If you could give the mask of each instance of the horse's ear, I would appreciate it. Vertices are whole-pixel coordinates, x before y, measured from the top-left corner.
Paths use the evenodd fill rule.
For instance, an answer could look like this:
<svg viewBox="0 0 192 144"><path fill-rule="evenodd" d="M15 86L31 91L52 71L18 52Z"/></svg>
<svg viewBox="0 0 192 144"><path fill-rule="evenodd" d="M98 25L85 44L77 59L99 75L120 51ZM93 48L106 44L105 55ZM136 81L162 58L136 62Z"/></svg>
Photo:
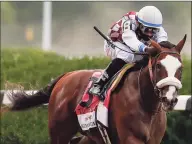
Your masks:
<svg viewBox="0 0 192 144"><path fill-rule="evenodd" d="M176 46L175 49L180 53L185 43L187 37L186 33L184 37Z"/></svg>
<svg viewBox="0 0 192 144"><path fill-rule="evenodd" d="M149 46L152 46L157 49L157 52L161 52L161 47L158 43L151 39L150 38L151 45Z"/></svg>

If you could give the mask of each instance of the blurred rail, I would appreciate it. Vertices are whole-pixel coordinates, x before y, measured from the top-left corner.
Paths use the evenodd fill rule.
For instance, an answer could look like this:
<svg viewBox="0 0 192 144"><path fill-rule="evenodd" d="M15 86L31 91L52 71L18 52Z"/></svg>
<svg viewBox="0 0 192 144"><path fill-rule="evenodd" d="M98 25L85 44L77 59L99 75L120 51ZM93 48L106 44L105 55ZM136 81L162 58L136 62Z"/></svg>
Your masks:
<svg viewBox="0 0 192 144"><path fill-rule="evenodd" d="M192 96L190 95L179 95L178 98L178 102L174 108L174 110L179 111L191 111L192 113ZM8 94L9 96L11 92L16 92L19 90L12 90L14 91L8 90L0 90L0 94L2 102L2 104L7 105L11 103L9 99L8 98ZM33 94L37 92L37 90L29 90L25 91L25 92L30 95L31 94ZM49 103L45 104L43 105L49 105L47 104Z"/></svg>

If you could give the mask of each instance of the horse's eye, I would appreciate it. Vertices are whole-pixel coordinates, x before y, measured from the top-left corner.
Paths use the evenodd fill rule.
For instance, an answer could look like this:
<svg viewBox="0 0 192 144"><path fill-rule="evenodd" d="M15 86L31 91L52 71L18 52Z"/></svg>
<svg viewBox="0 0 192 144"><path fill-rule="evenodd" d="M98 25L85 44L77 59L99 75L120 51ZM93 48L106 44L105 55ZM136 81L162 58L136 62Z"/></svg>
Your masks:
<svg viewBox="0 0 192 144"><path fill-rule="evenodd" d="M182 74L182 68L179 68L178 70L179 74Z"/></svg>
<svg viewBox="0 0 192 144"><path fill-rule="evenodd" d="M157 70L160 70L161 66L161 64L157 64L156 66Z"/></svg>

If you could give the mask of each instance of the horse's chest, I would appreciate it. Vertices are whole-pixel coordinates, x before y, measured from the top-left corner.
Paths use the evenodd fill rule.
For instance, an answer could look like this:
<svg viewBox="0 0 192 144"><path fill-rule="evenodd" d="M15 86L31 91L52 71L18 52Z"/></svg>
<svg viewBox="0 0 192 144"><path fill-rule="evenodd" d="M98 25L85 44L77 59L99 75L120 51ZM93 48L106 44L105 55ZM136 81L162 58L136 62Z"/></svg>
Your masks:
<svg viewBox="0 0 192 144"><path fill-rule="evenodd" d="M130 122L128 127L130 128L131 134L132 132L134 136L135 134L135 136L143 141L147 141L146 142L150 139L150 135L151 125L152 119L147 116L143 115L135 114L134 116L133 114L131 118L130 116Z"/></svg>

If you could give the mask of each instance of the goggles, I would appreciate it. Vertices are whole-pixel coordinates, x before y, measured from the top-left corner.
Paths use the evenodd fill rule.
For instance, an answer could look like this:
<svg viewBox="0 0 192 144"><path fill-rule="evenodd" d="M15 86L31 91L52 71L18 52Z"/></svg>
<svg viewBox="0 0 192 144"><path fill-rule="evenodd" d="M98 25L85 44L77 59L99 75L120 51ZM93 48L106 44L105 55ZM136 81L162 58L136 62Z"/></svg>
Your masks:
<svg viewBox="0 0 192 144"><path fill-rule="evenodd" d="M159 28L148 27L141 24L140 25L140 30L141 30L143 34L150 36L154 36L153 35L159 32Z"/></svg>

